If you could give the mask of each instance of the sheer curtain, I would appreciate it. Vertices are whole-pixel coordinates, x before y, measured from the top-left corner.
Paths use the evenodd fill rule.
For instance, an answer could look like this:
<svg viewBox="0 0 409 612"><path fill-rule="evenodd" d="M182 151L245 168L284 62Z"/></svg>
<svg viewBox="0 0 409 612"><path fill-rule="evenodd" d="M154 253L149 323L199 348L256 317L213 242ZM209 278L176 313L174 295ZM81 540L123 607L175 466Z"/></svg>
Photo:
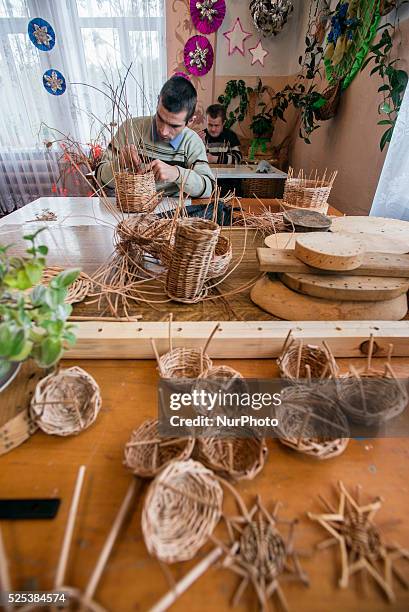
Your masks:
<svg viewBox="0 0 409 612"><path fill-rule="evenodd" d="M370 215L400 219L409 221L409 87L407 87L405 93L389 147L387 153L375 196L370 213Z"/></svg>
<svg viewBox="0 0 409 612"><path fill-rule="evenodd" d="M157 94L166 78L165 36L165 0L0 0L0 211L7 212L42 195L68 193L56 184L60 175L61 150L56 142L47 148L45 143L56 140L56 129L84 144L102 140L101 127L103 123L111 121L112 104L100 90L107 91L107 84L115 86L131 65L131 72L127 80L127 100L132 115L145 115L155 110ZM27 33L28 22L35 17L41 17L50 23L55 31L56 43L51 51L40 51L32 44ZM42 75L51 68L57 69L64 75L67 85L66 92L59 96L50 95L43 86ZM77 187L72 183L68 195L79 195Z"/></svg>

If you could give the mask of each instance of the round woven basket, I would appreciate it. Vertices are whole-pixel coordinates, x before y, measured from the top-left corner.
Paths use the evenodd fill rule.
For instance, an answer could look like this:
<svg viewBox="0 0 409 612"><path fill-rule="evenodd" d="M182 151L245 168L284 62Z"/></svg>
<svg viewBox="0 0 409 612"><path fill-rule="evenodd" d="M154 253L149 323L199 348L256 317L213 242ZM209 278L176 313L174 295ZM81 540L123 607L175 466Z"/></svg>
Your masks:
<svg viewBox="0 0 409 612"><path fill-rule="evenodd" d="M221 227L209 220L190 218L178 219L175 237L175 244L169 266L166 282L166 293L171 299L186 303L196 303L205 297L207 293L205 283L219 237Z"/></svg>
<svg viewBox="0 0 409 612"><path fill-rule="evenodd" d="M344 412L352 422L368 426L375 426L385 422L401 414L408 404L408 395L401 382L390 376L369 371L357 374L351 373L340 377L337 381L337 390L338 398Z"/></svg>
<svg viewBox="0 0 409 612"><path fill-rule="evenodd" d="M293 380L297 380L301 378L311 378L316 379L332 377L339 370L332 353L317 346L294 342L289 345L288 347L277 360L281 377Z"/></svg>
<svg viewBox="0 0 409 612"><path fill-rule="evenodd" d="M331 458L340 455L348 445L350 433L347 420L335 399L327 393L318 391L306 386L299 385L284 389L281 395L282 404L274 409L278 422L279 440L285 445L297 451L322 460Z"/></svg>
<svg viewBox="0 0 409 612"><path fill-rule="evenodd" d="M226 272L230 264L233 255L231 242L224 236L220 235L218 239L214 253L210 263L206 279L207 280L223 276Z"/></svg>
<svg viewBox="0 0 409 612"><path fill-rule="evenodd" d="M171 563L192 559L198 551L206 542L220 519L222 510L223 492L219 482L211 471L198 462L191 460L180 462L173 462L160 472L149 488L145 501L141 520L143 534L148 551L164 562Z"/></svg>
<svg viewBox="0 0 409 612"><path fill-rule="evenodd" d="M190 438L160 438L158 434L158 420L147 420L137 429L133 432L129 441L125 446L125 456L124 463L126 467L130 469L132 473L143 478L153 478L172 461L183 461L189 459L192 453L195 443L194 439Z"/></svg>
<svg viewBox="0 0 409 612"><path fill-rule="evenodd" d="M84 300L92 290L93 282L91 278L86 273L81 272L77 278L68 288L65 300L66 303L71 304L78 303ZM57 267L47 267L43 272L41 284L48 285L51 280L56 277L59 273L63 272L63 268Z"/></svg>
<svg viewBox="0 0 409 612"><path fill-rule="evenodd" d="M191 379L198 378L205 370L209 370L212 366L212 362L208 355L200 349L179 347L172 350L162 355L159 360L159 368L160 376L167 379L176 378L184 378Z"/></svg>
<svg viewBox="0 0 409 612"><path fill-rule="evenodd" d="M208 467L226 477L236 481L244 479L251 480L263 469L267 455L267 447L264 440L256 437L249 432L249 437L225 437L221 438L209 437L198 438L198 459ZM238 435L242 434L242 432L238 432Z"/></svg>
<svg viewBox="0 0 409 612"><path fill-rule="evenodd" d="M71 367L51 374L40 381L37 385L30 407L30 415L35 424L45 433L63 436L77 434L87 428L95 421L101 406L100 390L95 380L85 371L78 367Z"/></svg>
<svg viewBox="0 0 409 612"><path fill-rule="evenodd" d="M286 208L298 208L314 210L323 214L326 214L328 210L328 200L333 184L326 181L318 181L296 178L287 178L285 185L282 205Z"/></svg>
<svg viewBox="0 0 409 612"><path fill-rule="evenodd" d="M116 196L116 207L123 212L127 212L131 213L135 212L140 213L146 212L147 213L152 212L156 207L160 198L156 191L154 173L150 171L144 174L136 174L129 172L118 172L114 173Z"/></svg>

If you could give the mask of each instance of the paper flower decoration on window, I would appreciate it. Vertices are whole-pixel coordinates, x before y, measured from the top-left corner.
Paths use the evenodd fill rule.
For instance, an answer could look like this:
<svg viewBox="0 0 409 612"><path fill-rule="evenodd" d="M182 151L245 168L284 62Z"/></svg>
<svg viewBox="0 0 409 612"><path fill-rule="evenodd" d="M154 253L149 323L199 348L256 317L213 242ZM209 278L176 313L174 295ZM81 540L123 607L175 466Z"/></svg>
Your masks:
<svg viewBox="0 0 409 612"><path fill-rule="evenodd" d="M277 35L283 28L286 23L289 16L293 10L293 4L291 0L252 0L250 3L250 11L256 28L265 36Z"/></svg>
<svg viewBox="0 0 409 612"><path fill-rule="evenodd" d="M45 72L43 76L43 84L45 88L50 94L55 95L61 95L65 92L66 88L66 82L64 77L60 71L54 69L50 69Z"/></svg>
<svg viewBox="0 0 409 612"><path fill-rule="evenodd" d="M204 36L192 36L187 42L184 49L184 60L187 70L192 74L199 76L203 76L212 68L213 62L213 56L214 56L212 47L209 41Z"/></svg>
<svg viewBox="0 0 409 612"><path fill-rule="evenodd" d="M37 48L43 51L50 51L54 47L55 43L55 33L52 27L48 22L41 18L34 18L29 22L28 27L28 34L31 41Z"/></svg>
<svg viewBox="0 0 409 612"><path fill-rule="evenodd" d="M193 23L198 31L204 34L209 34L218 30L224 20L226 9L225 0L190 0L190 10Z"/></svg>

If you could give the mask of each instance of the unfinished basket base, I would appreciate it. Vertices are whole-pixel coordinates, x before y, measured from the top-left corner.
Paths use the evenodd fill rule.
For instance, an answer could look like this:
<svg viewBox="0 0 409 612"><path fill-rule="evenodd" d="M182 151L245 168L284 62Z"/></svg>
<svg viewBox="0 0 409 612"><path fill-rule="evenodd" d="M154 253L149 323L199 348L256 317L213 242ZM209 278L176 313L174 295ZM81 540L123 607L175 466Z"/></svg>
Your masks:
<svg viewBox="0 0 409 612"><path fill-rule="evenodd" d="M278 280L271 280L268 276L264 276L253 287L250 294L252 301L264 310L279 318L286 320L312 321L323 320L331 321L338 320L386 320L395 321L403 319L407 313L407 299L405 294L393 299L374 302L344 301L330 300L303 295L291 290Z"/></svg>

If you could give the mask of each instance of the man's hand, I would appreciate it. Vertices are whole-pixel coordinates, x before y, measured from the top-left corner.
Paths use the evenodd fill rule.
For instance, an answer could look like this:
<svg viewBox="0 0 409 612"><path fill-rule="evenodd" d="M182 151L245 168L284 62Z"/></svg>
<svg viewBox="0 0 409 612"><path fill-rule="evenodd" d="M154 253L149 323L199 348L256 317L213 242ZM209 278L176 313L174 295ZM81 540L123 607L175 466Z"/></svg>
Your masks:
<svg viewBox="0 0 409 612"><path fill-rule="evenodd" d="M217 163L218 161L218 157L209 153L207 154L208 162L211 163Z"/></svg>
<svg viewBox="0 0 409 612"><path fill-rule="evenodd" d="M120 153L120 162L122 169L128 168L133 170L135 172L142 172L142 162L139 156L135 145L132 144L121 148Z"/></svg>
<svg viewBox="0 0 409 612"><path fill-rule="evenodd" d="M153 171L155 178L155 182L175 182L178 178L180 174L177 166L171 166L160 160L155 160L150 164L149 169Z"/></svg>

